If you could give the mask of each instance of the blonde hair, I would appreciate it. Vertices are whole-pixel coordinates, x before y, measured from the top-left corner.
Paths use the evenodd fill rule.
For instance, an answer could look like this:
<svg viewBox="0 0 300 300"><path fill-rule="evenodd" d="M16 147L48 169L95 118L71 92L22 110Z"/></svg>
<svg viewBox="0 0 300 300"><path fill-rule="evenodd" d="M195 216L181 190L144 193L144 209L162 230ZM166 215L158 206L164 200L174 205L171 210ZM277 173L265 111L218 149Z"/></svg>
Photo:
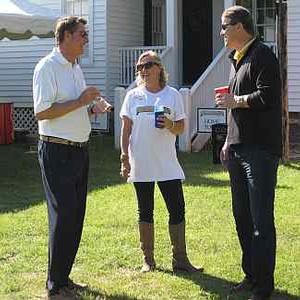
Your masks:
<svg viewBox="0 0 300 300"><path fill-rule="evenodd" d="M138 59L138 60L136 64L137 66L141 60L146 57L151 57L152 61L156 63L160 68L161 72L160 70L159 82L161 87L163 88L166 86L168 79L168 75L162 63L161 59L157 53L153 51L145 51L147 52L143 52ZM145 84L145 82L140 75L140 72L136 72L137 78L136 76L137 85L139 86Z"/></svg>

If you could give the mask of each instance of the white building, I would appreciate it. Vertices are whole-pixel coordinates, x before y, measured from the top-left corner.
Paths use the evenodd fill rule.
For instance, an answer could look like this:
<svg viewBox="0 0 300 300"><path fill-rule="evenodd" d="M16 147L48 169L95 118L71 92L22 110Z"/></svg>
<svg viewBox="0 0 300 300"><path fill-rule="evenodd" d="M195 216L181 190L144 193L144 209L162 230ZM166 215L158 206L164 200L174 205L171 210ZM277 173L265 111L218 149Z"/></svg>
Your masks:
<svg viewBox="0 0 300 300"><path fill-rule="evenodd" d="M198 1L176 0L27 0L33 3L53 9L61 15L82 15L88 19L90 37L88 50L86 54L80 61L87 80L88 85L95 85L101 90L102 94L113 100L115 87L129 85L134 79L134 64L140 53L147 49L153 49L161 53L170 75L170 83L178 88L187 87L183 92L186 100L186 108L190 116L186 132L182 139L182 149L190 150L191 138L196 134L196 107L202 106L209 107L213 106L213 88L227 83L229 64L227 57L227 52L223 47L223 43L219 36L220 28L220 17L223 9L235 3L243 5L251 9L257 24L258 31L267 43L271 45L276 45L275 14L275 0L269 0L204 0ZM8 98L14 102L16 126L32 128L34 123L32 111L32 76L34 67L38 60L50 52L54 44L54 40L50 38L12 41L0 41L0 98ZM289 112L294 113L300 113L300 0L288 0L288 84ZM298 119L300 114L295 114Z"/></svg>

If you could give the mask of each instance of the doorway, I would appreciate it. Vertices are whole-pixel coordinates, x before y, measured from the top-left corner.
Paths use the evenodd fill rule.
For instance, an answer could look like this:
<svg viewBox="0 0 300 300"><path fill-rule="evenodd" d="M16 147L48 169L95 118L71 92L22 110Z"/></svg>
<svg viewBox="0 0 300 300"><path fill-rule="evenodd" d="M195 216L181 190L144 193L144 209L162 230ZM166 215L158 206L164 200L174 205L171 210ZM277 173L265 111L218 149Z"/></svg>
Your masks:
<svg viewBox="0 0 300 300"><path fill-rule="evenodd" d="M164 46L166 43L166 0L145 0L144 3L144 46Z"/></svg>
<svg viewBox="0 0 300 300"><path fill-rule="evenodd" d="M183 25L182 29L183 53L183 85L192 85L201 75L206 69L210 63L213 55L212 40L212 0L206 0L196 1L192 0L186 0L182 1L183 8L182 6Z"/></svg>

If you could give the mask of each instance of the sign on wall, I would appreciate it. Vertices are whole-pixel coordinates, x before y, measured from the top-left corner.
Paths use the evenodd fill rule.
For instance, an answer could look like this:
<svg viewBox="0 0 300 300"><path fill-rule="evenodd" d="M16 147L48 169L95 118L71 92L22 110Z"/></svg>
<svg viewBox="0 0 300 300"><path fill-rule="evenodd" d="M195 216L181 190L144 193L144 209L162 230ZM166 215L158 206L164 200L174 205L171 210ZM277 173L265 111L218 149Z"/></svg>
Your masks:
<svg viewBox="0 0 300 300"><path fill-rule="evenodd" d="M200 133L211 133L212 131L211 126L214 124L221 124L219 123L226 124L227 122L227 109L225 108L197 108L197 132Z"/></svg>

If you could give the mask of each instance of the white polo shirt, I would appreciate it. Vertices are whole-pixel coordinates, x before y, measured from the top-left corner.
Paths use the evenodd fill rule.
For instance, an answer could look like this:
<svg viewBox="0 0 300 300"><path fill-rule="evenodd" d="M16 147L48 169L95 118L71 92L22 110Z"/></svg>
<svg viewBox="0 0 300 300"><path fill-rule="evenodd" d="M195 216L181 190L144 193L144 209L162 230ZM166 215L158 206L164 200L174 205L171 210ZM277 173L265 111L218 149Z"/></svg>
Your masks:
<svg viewBox="0 0 300 300"><path fill-rule="evenodd" d="M38 113L47 109L55 102L62 103L69 100L77 99L86 87L86 85L82 71L79 65L70 63L62 54L57 47L51 53L39 61L34 70L33 85L34 113ZM61 117L39 121L38 120L39 130L39 134L67 139L76 142L84 142L88 140L91 129L90 121L86 106L77 109Z"/></svg>
<svg viewBox="0 0 300 300"><path fill-rule="evenodd" d="M176 179L185 179L184 173L178 161L175 146L176 136L167 129L160 129L155 127L155 112L148 107L164 106L168 111L165 115L170 119L174 121L182 120L186 118L184 111L183 100L181 94L173 88L167 86L158 93L151 93L144 87L139 87L129 91L126 96L120 112L120 117L125 116L132 120L132 130L129 145L129 158L131 166L130 176L127 182L145 182L164 181Z"/></svg>

